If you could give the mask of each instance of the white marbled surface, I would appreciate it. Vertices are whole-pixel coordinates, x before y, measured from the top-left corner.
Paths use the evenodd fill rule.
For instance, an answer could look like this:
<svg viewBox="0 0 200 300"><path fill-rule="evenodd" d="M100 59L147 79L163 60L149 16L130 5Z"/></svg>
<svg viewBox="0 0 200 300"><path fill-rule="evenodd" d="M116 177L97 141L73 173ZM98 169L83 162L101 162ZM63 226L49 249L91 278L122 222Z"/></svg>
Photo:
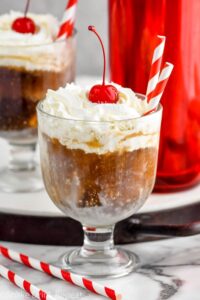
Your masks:
<svg viewBox="0 0 200 300"><path fill-rule="evenodd" d="M134 273L122 278L110 280L97 280L100 282L116 289L123 295L123 300L199 300L200 298L200 235L191 237L170 239L159 241L149 242L132 245L124 246L126 248L133 251L140 256L143 265ZM59 280L52 278L47 275L25 267L19 264L0 257L0 263L24 277L53 295L57 300L100 300L105 298L91 294L84 290ZM9 243L2 242L2 244L15 250L27 253L27 254L45 261L55 264L62 255L71 248L66 247L46 246L29 245ZM30 299L30 297L16 287L12 285L4 279L0 277L0 300L21 300Z"/></svg>

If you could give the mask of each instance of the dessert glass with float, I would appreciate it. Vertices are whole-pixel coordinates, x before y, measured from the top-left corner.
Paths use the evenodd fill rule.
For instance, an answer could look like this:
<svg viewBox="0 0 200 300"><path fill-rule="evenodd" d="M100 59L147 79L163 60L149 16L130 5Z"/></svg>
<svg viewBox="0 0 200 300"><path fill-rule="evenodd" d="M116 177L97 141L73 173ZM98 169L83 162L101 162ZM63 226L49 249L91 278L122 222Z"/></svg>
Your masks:
<svg viewBox="0 0 200 300"><path fill-rule="evenodd" d="M135 94L132 90L113 84L105 85L105 63L103 85L96 85L91 88L82 88L73 84L68 84L65 88L61 88L56 91L49 90L45 99L39 103L37 108L39 127L39 137L42 172L46 189L51 199L58 208L68 216L78 221L83 225L84 235L84 243L82 247L71 252L63 257L63 267L75 273L96 277L116 277L125 275L134 269L138 260L133 253L114 247L113 232L115 223L129 217L141 207L153 189L155 178L157 162L160 127L162 112L161 106L151 114L143 115L147 110L147 103L144 96ZM97 34L94 28L89 28Z"/></svg>
<svg viewBox="0 0 200 300"><path fill-rule="evenodd" d="M37 138L37 127L36 106L38 102L44 98L49 87L54 90L61 86L65 86L67 82L73 82L75 75L75 37L73 36L67 39L57 39L57 35L59 31L59 23L53 15L41 14L27 13L29 1L28 0L25 14L14 11L0 15L0 137L6 140L9 145L10 154L8 166L0 170L0 190L7 192L27 192L39 190L43 188L43 183L40 174L40 170L35 160L35 154Z"/></svg>

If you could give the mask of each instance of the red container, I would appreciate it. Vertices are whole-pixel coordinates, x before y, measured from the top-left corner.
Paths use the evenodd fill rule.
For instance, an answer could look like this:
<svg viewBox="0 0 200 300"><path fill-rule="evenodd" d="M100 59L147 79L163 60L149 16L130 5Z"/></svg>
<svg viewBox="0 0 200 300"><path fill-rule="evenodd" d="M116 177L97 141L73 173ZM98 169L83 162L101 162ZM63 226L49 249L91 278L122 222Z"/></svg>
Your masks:
<svg viewBox="0 0 200 300"><path fill-rule="evenodd" d="M110 54L111 80L120 84L132 88L135 92L145 93L148 80L153 52L155 45L155 38L158 34L167 36L164 60L173 63L175 66L161 101L164 107L163 124L162 123L160 150L156 185L154 190L162 192L176 191L190 187L200 182L200 0L109 0L110 44Z"/></svg>

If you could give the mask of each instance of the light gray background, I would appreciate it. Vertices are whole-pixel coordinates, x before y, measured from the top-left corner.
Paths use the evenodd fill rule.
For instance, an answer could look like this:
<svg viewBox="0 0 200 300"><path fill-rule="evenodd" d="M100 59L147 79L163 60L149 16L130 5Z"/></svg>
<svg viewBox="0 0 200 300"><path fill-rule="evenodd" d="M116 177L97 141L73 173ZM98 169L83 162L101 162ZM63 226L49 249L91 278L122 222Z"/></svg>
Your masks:
<svg viewBox="0 0 200 300"><path fill-rule="evenodd" d="M77 40L77 74L96 75L101 75L102 71L102 59L101 50L97 40L94 35L87 30L88 25L95 25L99 32L103 38L107 50L107 35L107 6L108 0L79 0L79 3L77 13L77 19L76 28L78 29ZM61 19L67 0L32 0L31 3L30 11L45 13L52 13ZM12 9L17 10L23 11L25 6L26 0L0 0L0 14L7 12Z"/></svg>

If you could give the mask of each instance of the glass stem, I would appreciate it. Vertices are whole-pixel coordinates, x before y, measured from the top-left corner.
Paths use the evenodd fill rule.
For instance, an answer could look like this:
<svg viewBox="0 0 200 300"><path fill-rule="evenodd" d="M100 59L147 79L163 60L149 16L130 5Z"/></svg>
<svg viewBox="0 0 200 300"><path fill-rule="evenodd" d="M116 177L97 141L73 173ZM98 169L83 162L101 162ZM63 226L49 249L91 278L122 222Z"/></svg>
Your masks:
<svg viewBox="0 0 200 300"><path fill-rule="evenodd" d="M93 255L98 252L104 252L105 254L113 250L114 248L114 241L113 237L114 231L114 226L105 227L101 228L93 228L83 226L84 236L84 242L81 251L82 256L88 256Z"/></svg>
<svg viewBox="0 0 200 300"><path fill-rule="evenodd" d="M26 171L35 170L36 166L35 157L36 147L36 143L26 144L17 144L15 143L9 142L9 151L10 153L9 158L9 162L8 166L9 170L14 171Z"/></svg>

